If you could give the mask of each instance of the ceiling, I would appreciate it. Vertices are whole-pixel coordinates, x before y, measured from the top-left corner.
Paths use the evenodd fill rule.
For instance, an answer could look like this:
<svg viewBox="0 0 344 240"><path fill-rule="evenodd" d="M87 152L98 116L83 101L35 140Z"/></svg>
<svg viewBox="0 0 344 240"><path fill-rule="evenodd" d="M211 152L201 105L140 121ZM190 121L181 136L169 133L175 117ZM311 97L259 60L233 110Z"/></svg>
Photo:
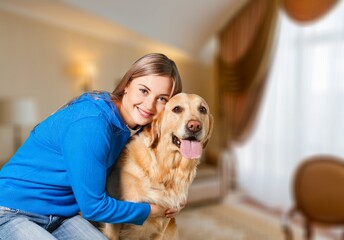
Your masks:
<svg viewBox="0 0 344 240"><path fill-rule="evenodd" d="M126 29L131 34L135 34L175 48L195 57L199 56L210 50L214 44L214 40L217 33L237 10L249 0L172 0L168 1L156 0L56 0L0 0L0 7L10 9L20 13L55 22L73 25L77 24L89 27L89 31L99 30L99 21L104 21L107 25L107 32L109 32L109 27L120 29ZM98 24L94 25L94 19L97 19ZM89 23L93 17L93 25Z"/></svg>

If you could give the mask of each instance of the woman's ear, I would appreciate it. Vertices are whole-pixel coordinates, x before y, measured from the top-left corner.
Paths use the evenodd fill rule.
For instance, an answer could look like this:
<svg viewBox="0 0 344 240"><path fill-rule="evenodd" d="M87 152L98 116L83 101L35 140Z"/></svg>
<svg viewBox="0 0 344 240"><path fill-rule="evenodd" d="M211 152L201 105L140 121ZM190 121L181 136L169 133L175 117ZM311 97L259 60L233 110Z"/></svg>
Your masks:
<svg viewBox="0 0 344 240"><path fill-rule="evenodd" d="M129 82L126 87L125 87L123 91L123 95L127 94L127 89L128 91Z"/></svg>

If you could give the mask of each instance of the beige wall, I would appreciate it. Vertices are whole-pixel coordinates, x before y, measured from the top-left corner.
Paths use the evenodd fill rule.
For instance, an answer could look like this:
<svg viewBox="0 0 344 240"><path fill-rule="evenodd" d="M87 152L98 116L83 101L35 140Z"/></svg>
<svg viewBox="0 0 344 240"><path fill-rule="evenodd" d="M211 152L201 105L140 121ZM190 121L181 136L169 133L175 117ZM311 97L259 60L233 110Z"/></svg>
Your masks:
<svg viewBox="0 0 344 240"><path fill-rule="evenodd" d="M54 25L0 10L0 98L19 96L31 97L37 102L40 121L50 114L66 101L81 93L78 82L68 74L68 67L75 63L92 63L96 69L93 88L110 91L114 88L116 82L137 58L149 52L160 52L164 53L176 61L182 75L185 92L197 93L205 98L214 110L214 103L213 66L195 60L191 57L167 48L159 49L150 45L145 46L140 43L139 38L136 45L132 38L130 42L111 40ZM10 127L0 126L0 162L6 160L12 153L12 136ZM23 131L24 136L28 135L29 128Z"/></svg>

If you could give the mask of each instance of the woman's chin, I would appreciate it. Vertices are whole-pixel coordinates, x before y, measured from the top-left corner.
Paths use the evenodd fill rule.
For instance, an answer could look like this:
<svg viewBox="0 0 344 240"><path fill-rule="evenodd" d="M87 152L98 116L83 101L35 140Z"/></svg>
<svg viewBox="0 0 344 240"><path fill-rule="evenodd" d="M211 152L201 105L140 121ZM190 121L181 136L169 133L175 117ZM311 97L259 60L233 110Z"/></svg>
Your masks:
<svg viewBox="0 0 344 240"><path fill-rule="evenodd" d="M152 122L152 118L145 118L139 117L141 118L137 118L135 122L136 122L136 126L137 125L143 126L148 124Z"/></svg>

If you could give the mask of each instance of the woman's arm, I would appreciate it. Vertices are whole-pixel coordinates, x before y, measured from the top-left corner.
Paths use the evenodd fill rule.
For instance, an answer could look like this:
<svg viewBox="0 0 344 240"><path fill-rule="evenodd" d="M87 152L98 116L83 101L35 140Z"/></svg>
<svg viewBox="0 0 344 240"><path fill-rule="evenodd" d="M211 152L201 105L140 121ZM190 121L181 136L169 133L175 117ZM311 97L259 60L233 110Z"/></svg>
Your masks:
<svg viewBox="0 0 344 240"><path fill-rule="evenodd" d="M142 224L150 214L160 214L160 210L153 209L151 213L151 208L149 204L143 203L134 203L117 200L108 196L105 190L108 157L110 152L112 128L105 120L95 117L88 117L77 121L68 127L65 133L62 148L63 157L66 162L66 166L70 183L72 189L79 207L84 217L90 220L102 222L117 223L125 223ZM123 149L115 149L115 151L120 151Z"/></svg>

